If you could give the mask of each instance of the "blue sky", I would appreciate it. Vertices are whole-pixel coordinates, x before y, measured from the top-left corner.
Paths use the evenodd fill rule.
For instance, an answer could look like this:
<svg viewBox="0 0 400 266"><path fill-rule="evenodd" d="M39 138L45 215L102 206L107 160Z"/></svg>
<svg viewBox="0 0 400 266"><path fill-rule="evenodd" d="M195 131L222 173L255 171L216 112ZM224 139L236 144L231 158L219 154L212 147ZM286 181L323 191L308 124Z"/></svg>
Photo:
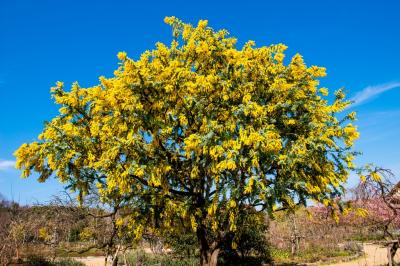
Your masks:
<svg viewBox="0 0 400 266"><path fill-rule="evenodd" d="M212 1L75 1L69 0L21 1L0 1L0 105L3 111L0 117L0 193L22 203L46 200L63 188L55 179L40 185L34 178L20 180L18 171L13 169L13 153L22 143L33 141L42 130L44 121L49 120L58 112L50 97L49 89L59 79L68 85L77 80L83 87L96 84L100 75L110 76L117 67L117 51L126 51L130 57L137 58L144 50L151 49L158 40L168 44L171 39L170 28L162 22L165 16L175 15L186 22L196 23L200 19L208 19L210 26L216 29L225 28L242 43L250 39L256 41L258 47L275 43L283 43L289 46L288 54L301 53L309 65L326 66L328 75L321 83L332 90L345 87L349 97L357 102L351 109L358 111L358 125L361 136L355 147L364 154L357 159L358 164L370 162L390 168L400 175L400 65L400 53L398 49L400 42L400 5L398 1ZM350 184L356 181L352 176Z"/></svg>

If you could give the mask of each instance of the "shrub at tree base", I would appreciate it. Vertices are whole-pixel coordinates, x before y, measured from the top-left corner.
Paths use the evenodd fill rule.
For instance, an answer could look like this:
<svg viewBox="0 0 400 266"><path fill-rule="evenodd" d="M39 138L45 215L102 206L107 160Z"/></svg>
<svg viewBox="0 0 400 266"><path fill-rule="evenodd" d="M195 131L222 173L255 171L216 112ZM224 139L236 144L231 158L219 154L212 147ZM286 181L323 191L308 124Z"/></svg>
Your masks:
<svg viewBox="0 0 400 266"><path fill-rule="evenodd" d="M92 193L91 189L94 184L105 202L119 201L118 208L130 208L115 225L139 239L144 231L162 235L162 231L177 233L183 226L196 232L200 250L201 265L215 265L221 247L228 237L232 237L232 249L237 247L237 236L243 228L237 226L243 210L250 209L272 213L278 208L291 208L312 199L335 208L336 204L332 199L340 194L353 160L352 143L358 136L357 130L348 120L354 120L354 114L336 116L349 105L342 90L335 91L332 103L328 103L328 89L319 87L318 78L325 76L325 69L317 66L308 67L298 53L286 65L284 61L286 46L282 44L256 48L254 41L249 41L239 50L236 45L236 39L229 37L226 30L215 31L202 19L196 27L172 17L166 17L165 22L173 27L173 40L169 46L158 42L154 50L144 52L138 60L131 59L123 52L119 53L120 66L111 78L100 77L100 84L89 88L82 88L75 82L70 91L66 91L61 81L52 90L52 96L60 106L59 115L46 124L37 141L22 145L16 152L17 166L26 178L34 171L39 173L39 181L44 181L53 174L82 196Z"/></svg>
<svg viewBox="0 0 400 266"><path fill-rule="evenodd" d="M54 262L52 262L44 257L35 255L27 256L26 263L22 265L31 266L82 266L86 265L82 263L72 259L63 259L57 260Z"/></svg>
<svg viewBox="0 0 400 266"><path fill-rule="evenodd" d="M221 244L220 250L220 256L218 265L262 265L266 262L271 262L271 258L269 250L269 244L267 240L267 235L268 223L262 213L248 212L242 214L242 217L238 221L238 227L244 228L236 234L231 234L225 238L225 242ZM184 258L194 257L198 255L198 245L195 233L189 231L179 234L169 234L165 236L165 244L169 246L171 250L170 254ZM238 246L233 250L232 245L234 238ZM209 235L214 235L211 231Z"/></svg>
<svg viewBox="0 0 400 266"><path fill-rule="evenodd" d="M135 251L130 253L126 256L127 262L131 265L138 265L145 266L150 265L177 266L197 266L198 264L198 260L196 257L180 258L174 258L170 256L164 255L147 254L147 253L140 251Z"/></svg>

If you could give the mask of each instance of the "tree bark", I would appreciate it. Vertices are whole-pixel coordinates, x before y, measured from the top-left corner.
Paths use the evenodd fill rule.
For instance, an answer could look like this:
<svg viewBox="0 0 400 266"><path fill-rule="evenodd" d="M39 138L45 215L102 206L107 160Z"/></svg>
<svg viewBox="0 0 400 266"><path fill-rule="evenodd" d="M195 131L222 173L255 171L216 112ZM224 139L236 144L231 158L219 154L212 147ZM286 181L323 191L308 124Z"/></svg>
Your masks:
<svg viewBox="0 0 400 266"><path fill-rule="evenodd" d="M211 253L211 257L209 265L211 266L215 266L217 265L219 252L220 251L217 247L217 249L214 249Z"/></svg>
<svg viewBox="0 0 400 266"><path fill-rule="evenodd" d="M201 224L197 229L196 233L197 233L198 240L200 245L200 265L203 266L216 266L218 261L219 249L217 246L217 243L214 243L210 246L208 243L206 236L206 229Z"/></svg>
<svg viewBox="0 0 400 266"><path fill-rule="evenodd" d="M203 251L205 250L201 250L201 260L200 262L202 266L217 266L219 251L221 251L217 248L218 249Z"/></svg>
<svg viewBox="0 0 400 266"><path fill-rule="evenodd" d="M119 244L116 250L115 254L112 260L112 266L117 266L118 262L118 254L121 246Z"/></svg>
<svg viewBox="0 0 400 266"><path fill-rule="evenodd" d="M398 248L399 248L399 242L394 242L394 244L393 242L391 246L390 244L387 249L388 251L388 264L389 266L393 266L394 264L394 257L396 253Z"/></svg>

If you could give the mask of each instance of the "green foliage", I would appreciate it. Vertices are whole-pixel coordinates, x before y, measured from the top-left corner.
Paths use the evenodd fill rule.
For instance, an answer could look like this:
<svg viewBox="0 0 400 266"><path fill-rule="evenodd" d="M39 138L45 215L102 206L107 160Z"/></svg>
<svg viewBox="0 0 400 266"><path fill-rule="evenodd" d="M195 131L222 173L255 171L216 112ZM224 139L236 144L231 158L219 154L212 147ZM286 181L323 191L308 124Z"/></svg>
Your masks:
<svg viewBox="0 0 400 266"><path fill-rule="evenodd" d="M221 264L226 265L261 265L265 262L271 261L270 247L266 237L268 226L266 219L262 213L258 213L254 211L247 211L242 214L238 222L238 226L242 229L235 234L232 234L228 236L222 246L221 253Z"/></svg>
<svg viewBox="0 0 400 266"><path fill-rule="evenodd" d="M26 262L26 266L84 266L86 265L82 263L70 258L64 258L57 260L54 262L50 261L50 260L43 256L37 255L31 255L27 257Z"/></svg>
<svg viewBox="0 0 400 266"><path fill-rule="evenodd" d="M173 257L169 255L161 255L149 254L142 251L137 250L132 252L127 255L127 261L129 265L146 266L160 265L167 266L198 266L198 257L180 258ZM124 261L121 258L120 261Z"/></svg>
<svg viewBox="0 0 400 266"><path fill-rule="evenodd" d="M268 225L265 219L264 213L258 213L253 210L247 210L241 214L241 216L238 220L238 225L241 229L235 234L228 234L219 247L221 256L219 263L222 265L249 265L247 264L255 265L270 261L269 243L268 242L266 236ZM198 244L196 234L190 231L183 231L180 233L176 234L168 234L164 236L165 242L171 248L174 255L185 257L189 257L194 255L198 255ZM217 234L208 231L208 235L211 237L218 238Z"/></svg>
<svg viewBox="0 0 400 266"><path fill-rule="evenodd" d="M266 219L262 213L253 213L245 212L242 216L239 224L243 229L239 231L237 235L235 235L234 242L237 238L237 250L241 253L242 257L250 256L250 255L262 257L266 259L270 258L269 249L269 244L267 240L266 235L268 228L267 224Z"/></svg>
<svg viewBox="0 0 400 266"><path fill-rule="evenodd" d="M79 241L80 237L80 234L82 230L82 228L75 226L73 226L68 236L68 241L70 242L74 242Z"/></svg>
<svg viewBox="0 0 400 266"><path fill-rule="evenodd" d="M58 260L55 264L55 266L85 266L85 264L70 258L65 258Z"/></svg>
<svg viewBox="0 0 400 266"><path fill-rule="evenodd" d="M291 255L289 251L284 249L271 248L270 253L272 258L277 261L284 261L289 259Z"/></svg>
<svg viewBox="0 0 400 266"><path fill-rule="evenodd" d="M328 89L319 87L319 78L325 77L325 68L306 65L301 55L297 54L284 63L286 46L282 44L258 47L250 40L242 47L237 47L237 40L229 36L226 30L213 30L204 19L195 26L186 24L174 17L166 17L165 22L171 26L174 38L169 46L158 42L154 50L144 52L138 60L130 59L124 51L119 53L120 64L113 77L100 77L100 84L84 89L77 82L67 91L61 81L51 90L54 100L60 106L59 114L48 123L35 142L23 144L16 152L16 167L22 170L22 177L29 177L33 171L38 172L41 183L53 175L79 193L79 201L95 184L104 202L125 201L117 206L130 206L124 221L117 221L122 233L139 239L146 229L155 232L182 227L190 228L198 235L203 262L211 258L211 247L216 247L232 236L232 247L237 246L241 214L246 209L259 207L272 213L282 207L291 209L298 205L305 205L308 198L336 208L335 198L343 192L343 184L354 167L352 145L359 135L355 126L348 122L355 118L353 113L346 116L341 114L349 104L342 90L336 91L331 103L327 99ZM210 237L209 232L221 234L218 238Z"/></svg>
<svg viewBox="0 0 400 266"><path fill-rule="evenodd" d="M187 231L180 234L167 234L165 237L165 243L172 249L173 253L180 256L184 256L188 257L196 255L196 250L198 250L198 243L196 235L192 232L191 231Z"/></svg>
<svg viewBox="0 0 400 266"><path fill-rule="evenodd" d="M36 255L30 255L27 257L26 264L28 266L52 266L55 264L52 264L49 260L42 256Z"/></svg>
<svg viewBox="0 0 400 266"><path fill-rule="evenodd" d="M271 257L274 262L278 264L285 263L292 265L296 263L310 263L320 261L326 261L332 258L341 257L345 257L349 256L354 255L354 252L346 250L340 248L316 247L314 246L300 251L294 256L292 256L289 250L283 249L271 248Z"/></svg>
<svg viewBox="0 0 400 266"><path fill-rule="evenodd" d="M301 262L311 262L322 261L326 260L330 258L339 257L344 257L349 256L355 254L352 252L348 251L338 248L315 247L314 247L304 251L300 251L294 258L296 261Z"/></svg>

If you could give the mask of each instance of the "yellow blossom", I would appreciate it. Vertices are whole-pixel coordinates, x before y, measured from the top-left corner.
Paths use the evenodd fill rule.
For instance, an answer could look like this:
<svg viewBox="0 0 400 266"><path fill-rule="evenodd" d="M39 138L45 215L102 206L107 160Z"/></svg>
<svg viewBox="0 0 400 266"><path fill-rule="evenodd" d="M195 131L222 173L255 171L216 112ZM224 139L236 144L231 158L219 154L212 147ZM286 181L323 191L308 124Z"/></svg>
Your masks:
<svg viewBox="0 0 400 266"><path fill-rule="evenodd" d="M127 56L126 52L118 52L117 56L119 60L123 61L126 60Z"/></svg>

